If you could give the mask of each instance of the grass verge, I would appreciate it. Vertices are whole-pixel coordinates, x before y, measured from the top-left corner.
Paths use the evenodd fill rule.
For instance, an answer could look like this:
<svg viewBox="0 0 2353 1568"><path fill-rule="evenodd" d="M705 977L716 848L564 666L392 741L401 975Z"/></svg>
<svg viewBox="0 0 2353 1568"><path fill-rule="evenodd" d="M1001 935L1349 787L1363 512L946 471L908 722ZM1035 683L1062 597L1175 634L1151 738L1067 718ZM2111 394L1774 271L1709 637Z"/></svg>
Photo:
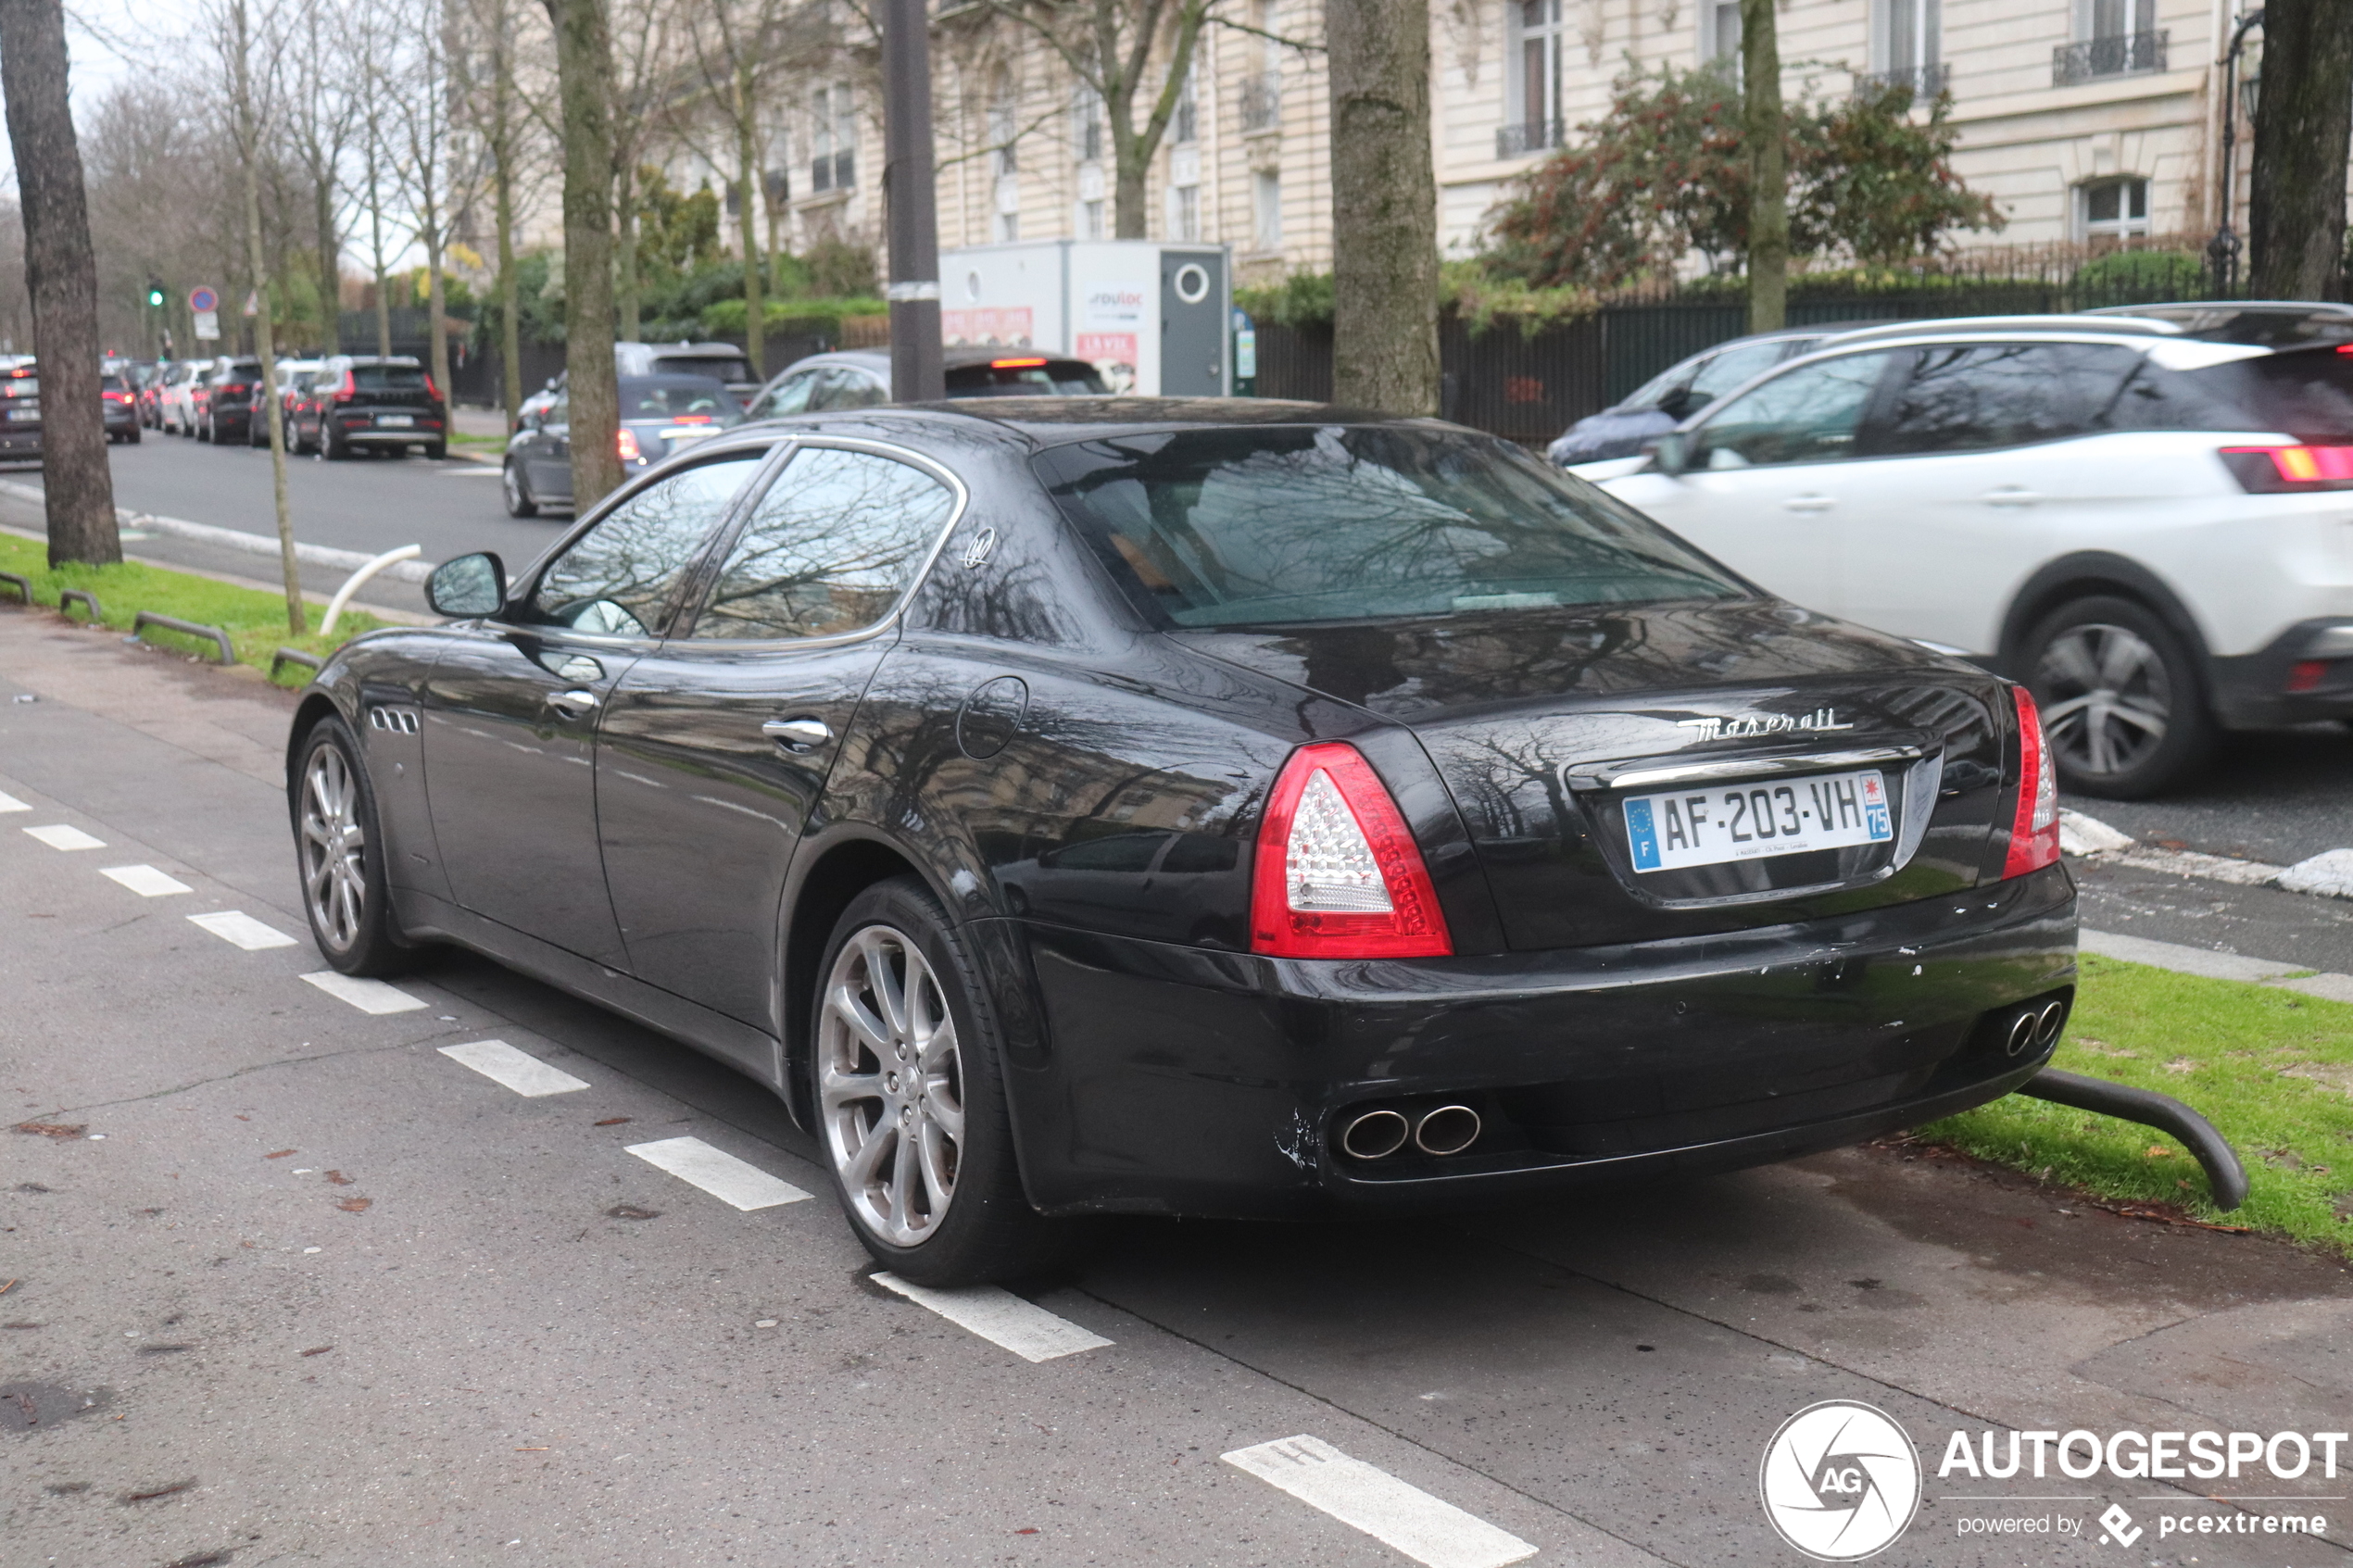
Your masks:
<svg viewBox="0 0 2353 1568"><path fill-rule="evenodd" d="M47 564L45 544L0 533L0 570L26 577L32 584L35 603L55 608L61 589L81 588L97 596L104 612L102 624L128 631L136 613L145 609L224 629L241 661L267 672L274 649L286 646L322 656L359 633L389 623L346 607L333 638L322 638L315 632L321 611L313 606L308 615L312 631L300 637L287 633L285 602L281 596L153 566L131 563L103 566L70 565L52 570ZM151 627L143 635L158 647L218 657L212 642ZM297 687L308 680L308 671L289 665L279 684ZM0 587L0 602L14 602L14 592ZM71 614L79 621L84 612L78 605Z"/></svg>
<svg viewBox="0 0 2353 1568"><path fill-rule="evenodd" d="M474 448L492 453L504 453L509 438L504 435L481 435L458 433L452 433L447 438L452 445Z"/></svg>
<svg viewBox="0 0 2353 1568"><path fill-rule="evenodd" d="M2250 1196L2243 1207L2224 1216L2212 1208L2203 1174L2184 1148L2154 1129L2019 1096L1918 1129L1919 1136L2110 1198L2171 1205L2195 1219L2241 1224L2353 1256L2353 1006L2266 985L2203 978L2085 954L2076 1009L2054 1063L2063 1069L2169 1094L2207 1117L2240 1154L2249 1174Z"/></svg>

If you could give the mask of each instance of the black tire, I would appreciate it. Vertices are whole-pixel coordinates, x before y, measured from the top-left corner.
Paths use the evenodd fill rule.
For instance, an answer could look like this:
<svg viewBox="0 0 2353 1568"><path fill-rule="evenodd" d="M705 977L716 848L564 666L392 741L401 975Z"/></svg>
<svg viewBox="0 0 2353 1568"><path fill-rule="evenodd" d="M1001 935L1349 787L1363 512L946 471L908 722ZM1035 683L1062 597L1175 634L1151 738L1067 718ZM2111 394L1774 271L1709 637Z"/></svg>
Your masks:
<svg viewBox="0 0 2353 1568"><path fill-rule="evenodd" d="M1000 1041L971 950L919 880L910 875L880 883L861 893L842 914L826 947L811 1021L810 1086L822 1157L853 1232L879 1264L913 1284L949 1287L1016 1278L1050 1266L1084 1237L1078 1225L1038 1215L1023 1191L1006 1107ZM878 968L898 989L900 1004L895 1020L869 978ZM862 1023L837 1010L832 997L846 988L864 1014ZM948 1176L945 1199L923 1174L927 1167ZM949 1040L941 1045L938 1011L944 1009Z"/></svg>
<svg viewBox="0 0 2353 1568"><path fill-rule="evenodd" d="M195 431L195 438L199 443L213 443L215 433L212 421L208 415L204 424Z"/></svg>
<svg viewBox="0 0 2353 1568"><path fill-rule="evenodd" d="M510 461L502 468L502 484L508 515L517 518L529 518L538 515L539 506L530 491L527 478L520 464Z"/></svg>
<svg viewBox="0 0 2353 1568"><path fill-rule="evenodd" d="M381 821L363 758L342 719L331 716L317 722L305 738L298 765L289 783L301 896L315 944L333 969L347 974L378 978L402 972L413 960L413 948L402 939L392 919L384 871Z"/></svg>
<svg viewBox="0 0 2353 1568"><path fill-rule="evenodd" d="M2096 797L2145 799L2187 779L2210 759L2217 734L2199 663L2181 635L2142 602L2119 596L2095 596L2070 601L2045 616L2030 633L2023 649L2022 670L2042 715L2063 789Z"/></svg>
<svg viewBox="0 0 2353 1568"><path fill-rule="evenodd" d="M447 459L447 446L446 442L426 443L422 449L423 458L437 461Z"/></svg>
<svg viewBox="0 0 2353 1568"><path fill-rule="evenodd" d="M143 437L143 432L135 427L127 433L125 439L128 444L141 444Z"/></svg>
<svg viewBox="0 0 2353 1568"><path fill-rule="evenodd" d="M332 426L322 426L320 454L323 459L331 461L346 459L351 456L352 448L348 443L340 439Z"/></svg>

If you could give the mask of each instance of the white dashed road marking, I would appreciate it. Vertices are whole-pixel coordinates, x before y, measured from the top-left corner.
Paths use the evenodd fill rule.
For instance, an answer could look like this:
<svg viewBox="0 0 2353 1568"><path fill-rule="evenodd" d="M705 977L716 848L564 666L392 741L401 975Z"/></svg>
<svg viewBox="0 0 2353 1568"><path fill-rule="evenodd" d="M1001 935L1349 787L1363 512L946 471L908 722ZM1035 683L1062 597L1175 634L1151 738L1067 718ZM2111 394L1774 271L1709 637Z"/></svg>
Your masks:
<svg viewBox="0 0 2353 1568"><path fill-rule="evenodd" d="M237 909L188 916L189 922L248 951L296 946L296 939Z"/></svg>
<svg viewBox="0 0 2353 1568"><path fill-rule="evenodd" d="M61 851L85 850L104 847L104 841L70 825L59 824L23 829L24 833L49 847Z"/></svg>
<svg viewBox="0 0 2353 1568"><path fill-rule="evenodd" d="M1352 1526L1372 1536L1428 1568L1497 1568L1535 1555L1538 1549L1479 1519L1309 1436L1298 1436L1226 1453L1222 1459Z"/></svg>
<svg viewBox="0 0 2353 1568"><path fill-rule="evenodd" d="M104 869L101 873L137 894L149 897L191 893L190 886L149 865L141 864Z"/></svg>
<svg viewBox="0 0 2353 1568"><path fill-rule="evenodd" d="M587 1083L554 1068L502 1040L491 1039L440 1047L441 1053L526 1098L536 1098L582 1090L591 1087Z"/></svg>
<svg viewBox="0 0 2353 1568"><path fill-rule="evenodd" d="M427 1003L380 981L350 976L331 971L305 974L300 978L320 989L368 1013L381 1015L425 1009Z"/></svg>
<svg viewBox="0 0 2353 1568"><path fill-rule="evenodd" d="M0 791L0 814L31 810L30 805Z"/></svg>
<svg viewBox="0 0 2353 1568"><path fill-rule="evenodd" d="M995 1286L938 1289L914 1286L887 1272L873 1274L875 1282L1034 1363L1110 1346L1113 1342Z"/></svg>
<svg viewBox="0 0 2353 1568"><path fill-rule="evenodd" d="M626 1151L747 1212L810 1198L811 1195L695 1137L684 1136L628 1147Z"/></svg>

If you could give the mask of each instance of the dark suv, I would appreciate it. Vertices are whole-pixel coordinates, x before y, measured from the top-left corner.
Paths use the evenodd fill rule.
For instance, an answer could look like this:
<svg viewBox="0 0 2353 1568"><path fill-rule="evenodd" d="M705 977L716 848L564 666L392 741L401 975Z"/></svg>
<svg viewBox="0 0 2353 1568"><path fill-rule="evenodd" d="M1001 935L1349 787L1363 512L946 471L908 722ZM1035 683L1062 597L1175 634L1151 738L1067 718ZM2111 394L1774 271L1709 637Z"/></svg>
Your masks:
<svg viewBox="0 0 2353 1568"><path fill-rule="evenodd" d="M420 446L426 457L437 459L447 456L447 406L431 378L413 357L336 356L327 358L312 376L309 389L290 405L293 445L330 459L342 459L362 450L403 454L409 446Z"/></svg>
<svg viewBox="0 0 2353 1568"><path fill-rule="evenodd" d="M202 379L197 395L196 439L216 444L246 443L256 401L261 396L262 369L258 359L241 358L226 360Z"/></svg>
<svg viewBox="0 0 2353 1568"><path fill-rule="evenodd" d="M39 460L43 455L39 376L36 363L29 357L13 360L0 359L0 460L18 459Z"/></svg>

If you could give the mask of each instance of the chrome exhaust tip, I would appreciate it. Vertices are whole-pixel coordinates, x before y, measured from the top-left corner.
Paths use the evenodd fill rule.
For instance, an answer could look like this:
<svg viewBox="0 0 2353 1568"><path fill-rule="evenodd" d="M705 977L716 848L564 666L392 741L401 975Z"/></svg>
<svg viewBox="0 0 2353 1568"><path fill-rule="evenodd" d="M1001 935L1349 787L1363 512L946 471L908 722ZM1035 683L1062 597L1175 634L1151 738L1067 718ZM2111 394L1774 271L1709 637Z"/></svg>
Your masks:
<svg viewBox="0 0 2353 1568"><path fill-rule="evenodd" d="M2064 1002L2055 999L2043 1006L2036 1017L2032 1044L2038 1048L2048 1047L2056 1041L2065 1019L2066 1010Z"/></svg>
<svg viewBox="0 0 2353 1568"><path fill-rule="evenodd" d="M2038 1015L2033 1009L2025 1009L2016 1015L2008 1028L2006 1042L2006 1051L2008 1056L2015 1057L2024 1052L2034 1043L2037 1028Z"/></svg>
<svg viewBox="0 0 2353 1568"><path fill-rule="evenodd" d="M1344 1124L1338 1140L1340 1150L1353 1158L1368 1160L1379 1160L1397 1153L1405 1144L1411 1128L1406 1117L1395 1110L1377 1109L1359 1113Z"/></svg>
<svg viewBox="0 0 2353 1568"><path fill-rule="evenodd" d="M1415 1129L1415 1143L1423 1152L1436 1156L1454 1155L1469 1148L1479 1136L1483 1123L1478 1112L1466 1105L1449 1104L1433 1109L1421 1116Z"/></svg>

